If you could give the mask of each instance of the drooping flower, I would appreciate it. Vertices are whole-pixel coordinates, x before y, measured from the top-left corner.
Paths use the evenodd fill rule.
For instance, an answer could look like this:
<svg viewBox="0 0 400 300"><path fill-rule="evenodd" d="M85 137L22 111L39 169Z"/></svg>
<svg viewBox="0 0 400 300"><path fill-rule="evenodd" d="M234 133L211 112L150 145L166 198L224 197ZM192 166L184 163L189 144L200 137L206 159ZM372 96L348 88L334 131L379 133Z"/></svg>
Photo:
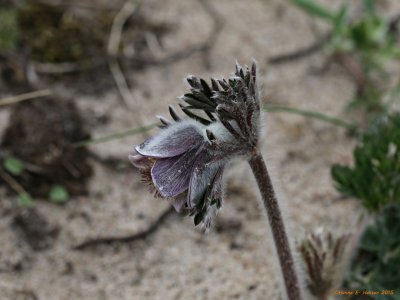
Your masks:
<svg viewBox="0 0 400 300"><path fill-rule="evenodd" d="M133 153L129 157L132 164L141 169L143 180L147 182L156 196L169 199L177 211L193 215L195 224L203 223L204 227L209 228L212 218L222 206L223 198L223 174L226 164L235 156L249 156L255 148L258 142L260 109L258 93L256 82L256 67L254 63L252 68L244 70L237 65L235 74L228 81L211 79L211 87L203 80L190 75L187 80L191 87L191 92L183 95L180 99L188 105L179 104L182 110L190 119L181 119L171 106L172 123L160 116L161 129L157 134L136 147Z"/></svg>

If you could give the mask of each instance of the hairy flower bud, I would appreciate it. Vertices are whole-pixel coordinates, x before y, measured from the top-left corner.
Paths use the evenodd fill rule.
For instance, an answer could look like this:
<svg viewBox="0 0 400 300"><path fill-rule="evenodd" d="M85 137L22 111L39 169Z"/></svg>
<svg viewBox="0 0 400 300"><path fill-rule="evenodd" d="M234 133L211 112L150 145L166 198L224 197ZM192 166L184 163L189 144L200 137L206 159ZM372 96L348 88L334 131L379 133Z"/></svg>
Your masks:
<svg viewBox="0 0 400 300"><path fill-rule="evenodd" d="M306 271L306 282L308 290L318 299L327 299L333 294L333 290L339 286L343 278L344 269L346 265L346 250L350 235L346 234L336 237L331 232L325 232L322 228L318 228L315 232L307 236L299 246L298 248Z"/></svg>

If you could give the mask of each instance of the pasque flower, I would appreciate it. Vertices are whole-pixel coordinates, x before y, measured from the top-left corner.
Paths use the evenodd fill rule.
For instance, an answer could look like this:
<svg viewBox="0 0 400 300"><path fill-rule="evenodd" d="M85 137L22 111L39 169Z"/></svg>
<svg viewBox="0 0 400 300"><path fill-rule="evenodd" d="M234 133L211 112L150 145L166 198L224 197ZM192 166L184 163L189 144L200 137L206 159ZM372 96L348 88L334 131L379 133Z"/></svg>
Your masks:
<svg viewBox="0 0 400 300"><path fill-rule="evenodd" d="M232 157L249 155L257 143L259 122L259 101L256 86L256 69L254 63L252 69L245 71L238 65L236 72L229 80L211 80L211 88L204 80L191 76L186 79L191 87L191 91L180 98L188 106L181 105L182 111L190 117L182 120L171 106L172 123L160 116L162 129L154 136L135 148L134 152L129 157L130 161L137 167L141 169L143 179L150 185L156 196L169 199L177 211L194 215L195 225L202 223L207 229L210 225L211 219L221 207L223 199L223 172L226 164ZM203 115L195 114L194 110L200 111Z"/></svg>
<svg viewBox="0 0 400 300"><path fill-rule="evenodd" d="M170 111L173 122L159 116L162 129L154 136L137 146L129 158L133 164L141 169L143 180L149 184L156 196L169 199L177 211L193 215L195 224L202 224L206 229L210 227L212 218L221 207L223 200L223 173L227 164L232 158L240 156L248 161L256 179L268 217L281 266L288 298L294 300L301 300L300 289L292 255L282 216L266 165L258 148L260 129L260 102L256 79L256 66L254 62L250 69L236 65L236 71L228 80L222 79L218 80L212 79L210 85L203 80L192 76L187 77L191 92L182 95L180 107L189 118L182 120L171 106Z"/></svg>
<svg viewBox="0 0 400 300"><path fill-rule="evenodd" d="M158 134L136 148L136 153L129 156L131 162L142 170L142 175L152 188L157 196L170 199L177 212L187 212L195 215L195 225L204 220L205 225L209 226L210 215L222 206L222 175L224 167L224 159L216 159L212 144L205 134L206 127L192 120L183 120L170 125Z"/></svg>

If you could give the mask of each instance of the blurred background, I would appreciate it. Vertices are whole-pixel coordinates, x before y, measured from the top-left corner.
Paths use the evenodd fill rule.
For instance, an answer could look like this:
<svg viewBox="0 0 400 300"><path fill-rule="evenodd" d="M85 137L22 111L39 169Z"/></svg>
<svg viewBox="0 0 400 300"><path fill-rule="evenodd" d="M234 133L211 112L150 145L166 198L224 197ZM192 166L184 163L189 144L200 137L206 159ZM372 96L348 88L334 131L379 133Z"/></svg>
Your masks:
<svg viewBox="0 0 400 300"><path fill-rule="evenodd" d="M258 61L259 80L264 108L262 147L279 196L294 247L302 243L309 233L322 227L336 236L351 234L347 257L335 257L331 272L341 272L323 292L314 290L302 252L298 256L299 266L303 266L305 285L313 296L323 300L322 294L334 298L335 289L395 290L400 287L398 274L394 271L400 264L400 242L393 230L400 219L398 206L388 218L385 214L388 206L400 203L400 123L398 114L399 66L399 43L400 2L395 0L366 1L284 0L132 0L126 1L78 0L0 0L0 299L283 299L281 277L267 223L257 201L258 193L246 162L233 162L226 175L224 207L208 235L193 225L193 219L177 215L163 199L154 199L140 179L140 173L130 165L127 156L133 147L155 132L156 115L168 115L168 104L179 109L177 97L189 90L184 78L191 73L205 79L227 77L233 72L236 61L243 65ZM398 293L369 299L400 299ZM381 223L393 229L392 233L379 227ZM375 226L374 235L368 235L368 226Z"/></svg>

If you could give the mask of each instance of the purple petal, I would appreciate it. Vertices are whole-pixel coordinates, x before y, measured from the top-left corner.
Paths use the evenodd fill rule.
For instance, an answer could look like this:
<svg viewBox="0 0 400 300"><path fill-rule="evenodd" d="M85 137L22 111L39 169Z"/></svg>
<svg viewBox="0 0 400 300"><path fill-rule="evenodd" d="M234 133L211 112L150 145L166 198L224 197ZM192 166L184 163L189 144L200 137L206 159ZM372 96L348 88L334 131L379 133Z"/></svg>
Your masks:
<svg viewBox="0 0 400 300"><path fill-rule="evenodd" d="M174 197L178 195L188 189L189 183L194 162L196 161L196 155L199 149L195 148L179 156L168 158L162 158L157 160L152 168L151 173L154 185L158 190L163 197Z"/></svg>
<svg viewBox="0 0 400 300"><path fill-rule="evenodd" d="M145 156L160 158L174 157L182 154L192 148L197 147L204 141L204 138L200 132L201 131L201 127L192 121L180 121L182 122L175 123L162 130L155 136L144 143L136 147L137 152Z"/></svg>
<svg viewBox="0 0 400 300"><path fill-rule="evenodd" d="M148 158L139 154L135 151L128 156L128 158L132 164L136 167L141 169L151 167L152 163Z"/></svg>

